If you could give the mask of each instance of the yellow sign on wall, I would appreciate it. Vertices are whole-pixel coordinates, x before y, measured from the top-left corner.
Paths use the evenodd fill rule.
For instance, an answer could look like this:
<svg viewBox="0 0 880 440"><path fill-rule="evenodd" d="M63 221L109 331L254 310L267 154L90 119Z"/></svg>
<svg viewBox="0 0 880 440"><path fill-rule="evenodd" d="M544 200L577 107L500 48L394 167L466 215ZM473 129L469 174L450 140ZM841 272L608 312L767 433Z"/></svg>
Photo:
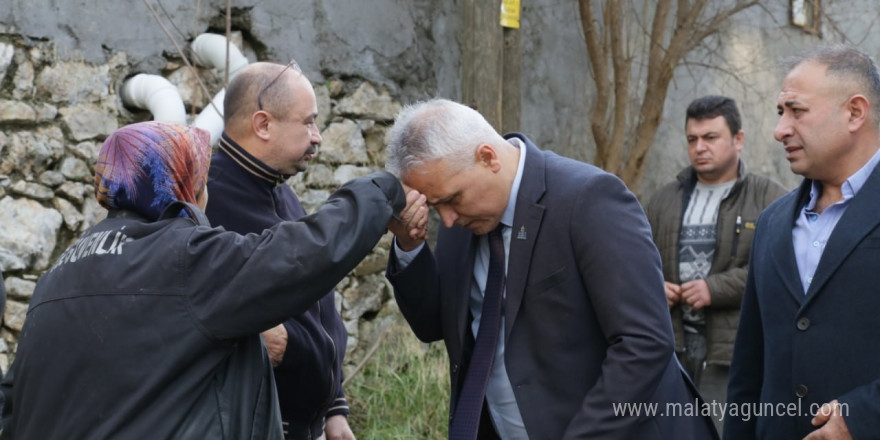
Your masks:
<svg viewBox="0 0 880 440"><path fill-rule="evenodd" d="M520 25L520 0L502 0L501 5L500 23L503 27L519 29Z"/></svg>

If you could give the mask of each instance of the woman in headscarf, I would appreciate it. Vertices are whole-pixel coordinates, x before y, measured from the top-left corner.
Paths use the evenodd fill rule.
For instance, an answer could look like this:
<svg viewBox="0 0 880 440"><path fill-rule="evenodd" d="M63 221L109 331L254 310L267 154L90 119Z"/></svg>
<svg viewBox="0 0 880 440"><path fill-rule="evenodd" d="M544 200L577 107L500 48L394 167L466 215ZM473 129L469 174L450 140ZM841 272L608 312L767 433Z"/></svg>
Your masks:
<svg viewBox="0 0 880 440"><path fill-rule="evenodd" d="M150 220L156 220L171 203L177 201L197 204L201 198L206 202L205 191L211 154L210 134L200 128L150 121L130 125L115 132L104 143L96 164L95 183L97 201L108 210L129 210L139 214Z"/></svg>
<svg viewBox="0 0 880 440"><path fill-rule="evenodd" d="M208 226L195 202L206 202L205 185L210 152L209 135L198 129L160 122L144 122L122 127L104 142L96 167L96 192L99 202L109 210L108 217L83 234L40 279L35 289L12 367L1 387L6 398L2 439L283 439L272 369L258 334L307 308L332 288L367 255L385 232L393 213L399 212L405 203L402 187L392 175L382 172L348 182L314 214L296 222L284 222L262 233L243 236Z"/></svg>

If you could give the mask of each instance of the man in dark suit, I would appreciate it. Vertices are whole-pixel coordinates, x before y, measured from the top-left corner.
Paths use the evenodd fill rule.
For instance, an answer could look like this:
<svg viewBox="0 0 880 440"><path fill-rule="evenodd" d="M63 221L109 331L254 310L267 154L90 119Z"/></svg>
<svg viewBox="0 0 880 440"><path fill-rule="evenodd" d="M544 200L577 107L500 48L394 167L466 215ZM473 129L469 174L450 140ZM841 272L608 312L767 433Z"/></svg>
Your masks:
<svg viewBox="0 0 880 440"><path fill-rule="evenodd" d="M460 104L438 99L405 108L389 133L387 168L413 190L408 196L408 208L400 218L407 226L393 227L397 240L387 269L400 309L416 335L425 342L444 339L450 360L452 395L450 406L450 439L489 438L547 440L591 438L616 439L708 439L717 436L707 417L673 415L669 409L695 405L696 394L676 360L658 253L651 239L650 229L639 203L618 178L589 165L542 151L522 134L499 135L478 112ZM422 226L428 206L433 206L442 220L435 253L425 244Z"/></svg>
<svg viewBox="0 0 880 440"><path fill-rule="evenodd" d="M758 221L732 362L728 396L728 413L724 431L725 440L754 439L880 439L880 352L876 350L880 329L880 202L879 146L880 142L880 75L870 56L847 46L823 46L801 56L792 61L777 101L780 118L773 135L783 144L792 171L805 177L800 189L782 197L766 209Z"/></svg>

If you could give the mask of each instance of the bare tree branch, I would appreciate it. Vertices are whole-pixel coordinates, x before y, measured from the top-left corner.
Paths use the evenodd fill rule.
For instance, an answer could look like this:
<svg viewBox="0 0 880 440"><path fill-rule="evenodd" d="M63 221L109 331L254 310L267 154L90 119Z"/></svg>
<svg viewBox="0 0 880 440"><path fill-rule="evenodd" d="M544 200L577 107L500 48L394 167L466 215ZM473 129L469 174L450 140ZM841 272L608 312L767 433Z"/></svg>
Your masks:
<svg viewBox="0 0 880 440"><path fill-rule="evenodd" d="M648 66L660 66L664 58L666 50L663 45L665 38L666 23L671 5L671 0L659 0L655 9L654 18L652 23L652 27L649 39ZM652 68L648 72L647 83L651 84L653 78L657 77L658 71Z"/></svg>
<svg viewBox="0 0 880 440"><path fill-rule="evenodd" d="M719 9L709 8L710 0L657 0L644 2L640 15L631 2L619 0L579 0L582 25L596 89L596 100L590 122L596 146L596 164L617 174L633 189L638 187L644 173L644 165L660 123L669 86L673 80L676 67L685 63L685 57L719 29L733 15L756 5L766 9L758 0L738 0L731 6L728 1L712 1L711 5L719 5ZM652 17L649 30L637 17ZM595 7L604 7L604 13L597 15ZM632 17L636 17L635 28L630 28ZM640 67L633 73L634 62ZM644 44L633 43L645 38ZM600 15L603 21L596 22Z"/></svg>
<svg viewBox="0 0 880 440"><path fill-rule="evenodd" d="M614 1L609 4L609 22L611 53L614 72L614 110L612 136L607 155L606 166L611 169L618 169L622 161L622 153L627 124L629 84L631 68L631 62L624 51L623 15L620 2Z"/></svg>
<svg viewBox="0 0 880 440"><path fill-rule="evenodd" d="M700 27L694 34L691 42L694 47L710 35L715 33L718 31L718 27L732 16L743 10L759 4L759 0L754 0L746 2L739 2L730 9L723 11L712 17L708 23Z"/></svg>
<svg viewBox="0 0 880 440"><path fill-rule="evenodd" d="M676 12L676 23L683 23L687 21L687 13L692 10L689 0L678 0L678 6Z"/></svg>
<svg viewBox="0 0 880 440"><path fill-rule="evenodd" d="M609 105L611 86L603 41L591 0L579 0L582 26L590 60L590 64L597 92L590 123L597 150L597 165L603 168L605 159L609 136L606 131L606 117Z"/></svg>

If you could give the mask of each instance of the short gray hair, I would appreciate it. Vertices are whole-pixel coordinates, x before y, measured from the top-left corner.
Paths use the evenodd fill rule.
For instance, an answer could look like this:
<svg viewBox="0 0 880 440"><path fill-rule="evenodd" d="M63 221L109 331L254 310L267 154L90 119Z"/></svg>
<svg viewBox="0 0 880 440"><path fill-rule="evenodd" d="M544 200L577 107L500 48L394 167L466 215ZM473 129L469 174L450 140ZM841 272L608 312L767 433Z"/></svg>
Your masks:
<svg viewBox="0 0 880 440"><path fill-rule="evenodd" d="M788 72L805 63L813 63L827 67L826 73L829 77L841 80L848 85L847 93L855 93L865 95L869 101L875 123L880 123L880 75L876 64L870 55L853 47L843 44L830 44L817 47L782 61Z"/></svg>
<svg viewBox="0 0 880 440"><path fill-rule="evenodd" d="M440 159L447 159L453 172L463 170L474 164L474 153L477 147L482 144L498 145L505 141L480 113L462 104L444 99L434 99L406 106L399 114L387 136L387 152L386 170L399 177L403 177L414 168L429 162Z"/></svg>

